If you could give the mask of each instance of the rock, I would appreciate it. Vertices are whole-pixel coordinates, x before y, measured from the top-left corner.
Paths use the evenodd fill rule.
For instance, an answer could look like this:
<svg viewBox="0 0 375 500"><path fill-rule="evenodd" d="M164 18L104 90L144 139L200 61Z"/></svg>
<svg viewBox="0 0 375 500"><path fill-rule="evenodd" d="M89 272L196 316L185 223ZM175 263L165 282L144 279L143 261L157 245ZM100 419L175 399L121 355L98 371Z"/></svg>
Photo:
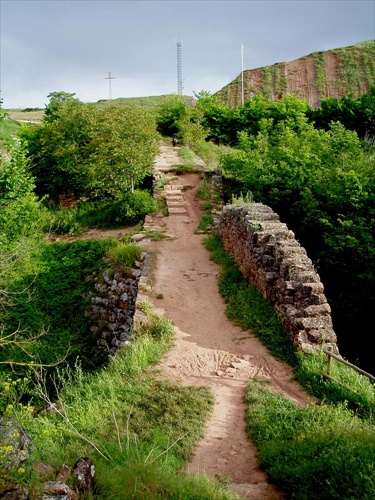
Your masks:
<svg viewBox="0 0 375 500"><path fill-rule="evenodd" d="M29 499L29 491L25 488L16 488L11 490L10 490L0 493L0 499L3 500L25 500Z"/></svg>
<svg viewBox="0 0 375 500"><path fill-rule="evenodd" d="M297 349L320 350L325 343L336 343L336 336L332 328L331 312L324 293L324 287L305 250L295 238L294 234L285 224L280 222L278 215L273 212L271 208L259 203L253 203L240 206L227 205L221 215L218 229L226 252L232 257L248 281L255 286L272 306L284 325Z"/></svg>
<svg viewBox="0 0 375 500"><path fill-rule="evenodd" d="M81 457L76 463L73 468L73 474L75 475L77 483L77 487L80 492L87 493L93 492L95 484L95 468L93 463L90 458L85 457Z"/></svg>
<svg viewBox="0 0 375 500"><path fill-rule="evenodd" d="M34 469L36 472L40 477L41 482L45 482L52 479L56 477L56 470L53 466L42 463L39 463L35 464Z"/></svg>
<svg viewBox="0 0 375 500"><path fill-rule="evenodd" d="M8 447L9 450L4 459L4 465L7 470L11 470L18 467L20 463L28 459L30 455L35 449L35 447L31 439L25 430L15 419L9 418L0 418L0 447Z"/></svg>
<svg viewBox="0 0 375 500"><path fill-rule="evenodd" d="M58 481L49 481L44 483L43 484L43 493L42 500L78 500L76 493L68 487L65 483Z"/></svg>
<svg viewBox="0 0 375 500"><path fill-rule="evenodd" d="M59 483L60 482L66 483L71 474L71 469L68 465L64 464L63 464L60 469L57 475L56 479Z"/></svg>

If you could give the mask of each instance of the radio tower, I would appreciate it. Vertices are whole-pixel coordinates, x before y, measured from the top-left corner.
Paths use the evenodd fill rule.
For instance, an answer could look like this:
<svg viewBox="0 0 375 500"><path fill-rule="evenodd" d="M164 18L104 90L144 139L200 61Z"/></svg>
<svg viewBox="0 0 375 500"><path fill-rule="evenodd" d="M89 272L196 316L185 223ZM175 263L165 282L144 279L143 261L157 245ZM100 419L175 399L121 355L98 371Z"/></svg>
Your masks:
<svg viewBox="0 0 375 500"><path fill-rule="evenodd" d="M181 55L181 43L178 39L177 44L177 79L178 95L182 95L183 88L182 79L182 74Z"/></svg>
<svg viewBox="0 0 375 500"><path fill-rule="evenodd" d="M105 78L109 80L109 100L112 100L112 91L111 80L116 78L112 76L111 77L111 72L108 72L108 77Z"/></svg>

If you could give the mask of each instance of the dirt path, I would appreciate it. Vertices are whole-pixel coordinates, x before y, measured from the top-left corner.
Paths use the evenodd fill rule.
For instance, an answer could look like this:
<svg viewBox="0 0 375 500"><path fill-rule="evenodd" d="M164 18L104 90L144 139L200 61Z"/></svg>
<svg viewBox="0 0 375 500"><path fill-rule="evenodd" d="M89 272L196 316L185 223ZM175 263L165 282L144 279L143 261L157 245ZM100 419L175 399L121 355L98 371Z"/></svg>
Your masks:
<svg viewBox="0 0 375 500"><path fill-rule="evenodd" d="M308 399L307 394L292 380L292 371L287 365L274 359L254 335L235 326L226 318L224 301L218 292L217 279L220 268L209 259L209 254L202 244L202 235L195 234L200 216L199 206L195 198L200 182L199 174L184 174L173 180L170 189L170 206L177 209L166 217L157 221L158 225L162 224L172 239L149 243L152 248L157 250L157 262L154 274L153 293L161 295L162 299L152 298L154 305L173 321L176 331L175 345L164 358L160 366L162 376L188 385L207 385L211 388L215 397L215 407L205 432L205 437L196 449L193 459L186 467L186 471L205 474L223 479L231 478L233 488L243 498L260 500L283 499L283 494L267 483L266 475L257 466L256 450L246 435L244 394L246 385L252 377L267 379L273 387L300 405L304 405ZM155 165L155 170L165 170L179 163L177 152L165 145Z"/></svg>

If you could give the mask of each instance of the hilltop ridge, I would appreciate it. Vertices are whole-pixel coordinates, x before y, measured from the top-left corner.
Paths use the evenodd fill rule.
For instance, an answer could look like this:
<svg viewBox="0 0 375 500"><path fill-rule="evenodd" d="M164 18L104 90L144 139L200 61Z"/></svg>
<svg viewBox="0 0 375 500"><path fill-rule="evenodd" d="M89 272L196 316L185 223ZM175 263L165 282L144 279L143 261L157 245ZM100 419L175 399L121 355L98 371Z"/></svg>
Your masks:
<svg viewBox="0 0 375 500"><path fill-rule="evenodd" d="M273 65L244 71L244 99L246 100L258 94L262 94L270 100L276 100L287 94L293 94L307 100L310 106L315 109L320 106L321 101L329 97L340 98L349 94L355 99L369 92L371 86L375 86L375 40L370 40L346 47L312 53L290 62L279 62ZM242 104L242 72L233 81L214 94L220 101L231 107L235 107Z"/></svg>

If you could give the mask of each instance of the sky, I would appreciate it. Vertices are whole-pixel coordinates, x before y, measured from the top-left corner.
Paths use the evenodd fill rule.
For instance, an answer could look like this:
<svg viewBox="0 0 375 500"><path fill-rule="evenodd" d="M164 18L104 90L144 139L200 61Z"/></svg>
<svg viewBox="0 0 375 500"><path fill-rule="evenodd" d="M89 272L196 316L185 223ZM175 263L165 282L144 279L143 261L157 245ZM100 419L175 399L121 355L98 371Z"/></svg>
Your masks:
<svg viewBox="0 0 375 500"><path fill-rule="evenodd" d="M235 79L242 71L294 60L315 52L344 47L375 38L375 0L280 0L208 1L88 0L0 0L1 32L0 88L4 108L44 107L49 102L48 93L62 91L72 93L83 102L95 102L101 99L178 94L177 60L177 43L181 42L181 67L183 94L191 96L204 90L213 94Z"/></svg>

